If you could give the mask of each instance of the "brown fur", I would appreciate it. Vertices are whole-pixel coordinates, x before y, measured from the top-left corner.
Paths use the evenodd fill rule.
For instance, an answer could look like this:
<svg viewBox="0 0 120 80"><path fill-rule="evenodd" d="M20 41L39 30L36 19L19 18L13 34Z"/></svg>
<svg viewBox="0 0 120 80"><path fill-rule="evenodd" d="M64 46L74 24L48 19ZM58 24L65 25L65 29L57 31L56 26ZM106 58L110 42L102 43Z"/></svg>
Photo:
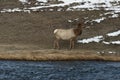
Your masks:
<svg viewBox="0 0 120 80"><path fill-rule="evenodd" d="M82 34L82 26L83 26L80 22L77 27L78 28L73 29L74 33L75 33L76 37Z"/></svg>
<svg viewBox="0 0 120 80"><path fill-rule="evenodd" d="M82 30L76 29L74 29L74 32L76 36L78 36L82 34Z"/></svg>

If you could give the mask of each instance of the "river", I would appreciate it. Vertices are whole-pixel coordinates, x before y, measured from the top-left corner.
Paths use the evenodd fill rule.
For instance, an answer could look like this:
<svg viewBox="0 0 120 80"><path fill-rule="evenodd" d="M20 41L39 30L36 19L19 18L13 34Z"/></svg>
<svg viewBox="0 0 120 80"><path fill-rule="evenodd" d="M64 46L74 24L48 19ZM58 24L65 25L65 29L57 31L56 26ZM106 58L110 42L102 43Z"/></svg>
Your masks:
<svg viewBox="0 0 120 80"><path fill-rule="evenodd" d="M1 60L0 63L0 80L120 80L120 62L111 62L93 61L36 61L38 62L30 61L7 61Z"/></svg>

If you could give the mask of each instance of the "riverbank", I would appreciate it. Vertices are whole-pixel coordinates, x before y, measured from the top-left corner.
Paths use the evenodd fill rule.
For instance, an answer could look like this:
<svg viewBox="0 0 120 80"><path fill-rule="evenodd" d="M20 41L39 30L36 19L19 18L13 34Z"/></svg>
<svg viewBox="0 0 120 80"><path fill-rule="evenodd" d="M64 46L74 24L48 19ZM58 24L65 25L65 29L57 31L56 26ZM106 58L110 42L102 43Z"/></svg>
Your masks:
<svg viewBox="0 0 120 80"><path fill-rule="evenodd" d="M83 29L83 34L76 39L85 42L85 43L77 43L76 41L75 49L71 50L67 50L68 47L69 49L69 42L67 41L60 41L60 44L61 50L56 50L52 49L53 47L53 43L54 39L53 30L57 28L61 28L65 29L72 28L76 27L76 22L74 23L67 22L70 20L74 20L78 18L80 22L81 21L86 17L85 21L92 21L100 18L99 15L103 14L103 15L107 12L105 11L98 11L94 10L96 11L87 11L59 12L32 12L31 14L25 13L1 13L0 24L1 24L0 29L0 59L9 60L32 60L36 61L61 60L95 60L114 61L120 61L119 52L120 54L120 48L119 44L110 44L114 41L119 41L120 39L119 35L117 36L111 36L113 37L105 36L109 33L117 33L115 32L119 30L120 23L119 25L119 18L113 18L109 19L107 14L106 19L100 23L95 23L94 21L92 25L88 23L85 24L86 28L87 29ZM99 40L103 40L98 38L101 36L103 36L104 40L99 42L96 42L96 37ZM92 42L88 43L86 43L86 40L91 41L92 39ZM92 17L90 16L95 15ZM11 19L12 16L12 21Z"/></svg>
<svg viewBox="0 0 120 80"><path fill-rule="evenodd" d="M56 61L76 60L92 60L107 61L120 61L120 56L114 55L105 55L98 53L94 52L96 51L79 50L59 50L51 49L47 49L45 50L17 50L0 52L0 59L3 60L28 60L32 61L30 60L35 61L54 61L58 60Z"/></svg>

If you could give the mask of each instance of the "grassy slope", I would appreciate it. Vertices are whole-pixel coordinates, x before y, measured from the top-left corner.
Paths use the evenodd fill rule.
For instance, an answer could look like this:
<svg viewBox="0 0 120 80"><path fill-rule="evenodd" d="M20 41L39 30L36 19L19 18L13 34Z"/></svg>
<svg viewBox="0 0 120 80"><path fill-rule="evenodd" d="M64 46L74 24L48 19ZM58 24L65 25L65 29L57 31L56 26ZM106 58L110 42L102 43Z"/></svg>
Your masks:
<svg viewBox="0 0 120 80"><path fill-rule="evenodd" d="M0 55L0 59L15 59L34 60L39 60L43 59L48 60L53 60L59 59L57 60L78 59L96 59L96 55L98 59L105 60L103 59L110 60L114 60L116 61L114 57L100 56L102 55L94 54L98 51L115 51L119 53L120 51L120 46L116 45L106 45L98 43L82 44L76 44L76 48L74 50L70 51L65 51L65 54L66 55L61 54L64 50L57 51L55 50L51 50L53 47L53 42L54 38L53 31L55 28L66 28L75 27L75 24L71 24L66 21L69 19L73 19L78 18L81 20L79 21L84 21L83 18L85 17L89 17L89 19L97 19L100 14L106 12L104 11L76 11L72 12L32 12L31 14L20 12L22 13L0 13ZM95 36L100 35L105 35L106 33L120 29L120 25L119 22L120 18L117 18L113 19L108 19L99 24L90 25L89 23L84 26L90 26L90 28L89 29L85 29L84 28L83 33L78 39L81 39ZM1 4L1 9L5 7L9 7L8 8L12 5L16 3L16 0L15 2L13 1L6 3L0 3ZM69 44L67 41L61 41L61 45L62 49L64 49L68 48ZM110 38L107 40L120 40L120 37L115 37L114 38ZM18 2L15 6L22 7ZM49 52L49 55L44 54L44 57L42 53L47 53ZM38 50L43 50L42 52L40 51L35 51ZM90 55L86 53L90 53L92 55ZM27 52L24 52L24 50L26 51L27 49ZM10 54L12 52L15 54ZM66 53L70 53L70 55L68 54L66 54ZM120 60L119 58L115 58L119 60ZM86 57L89 56L90 58ZM32 49L33 51L33 52L31 51ZM48 49L50 50L45 50ZM54 53L56 54L51 54Z"/></svg>
<svg viewBox="0 0 120 80"><path fill-rule="evenodd" d="M103 13L101 10L101 12L97 11L89 11L84 12L78 11L76 12L35 12L30 14L26 13L1 13L0 16L0 43L17 44L31 44L36 45L42 48L52 48L53 41L54 39L53 30L56 28L66 28L75 27L75 24L71 24L66 21L69 19L81 18L80 19L80 21L84 19L82 18L85 17L93 15L95 16L96 15ZM104 35L107 33L118 29L120 24L119 23L119 18L115 19L112 19L106 20L103 22L99 24L90 25L88 24L85 26L90 26L90 28L88 29L83 29L83 33L78 39L91 37L99 35ZM91 44L87 44L87 46L82 44L79 45L81 45L87 47L85 48L92 46L93 49L97 47L99 44L95 44L94 46ZM62 42L61 46L63 46L67 47L68 44L66 40L65 42ZM102 44L101 43L99 47L101 46L105 46ZM119 37L116 38L119 39ZM105 47L107 47L106 45ZM111 47L112 49L112 46Z"/></svg>

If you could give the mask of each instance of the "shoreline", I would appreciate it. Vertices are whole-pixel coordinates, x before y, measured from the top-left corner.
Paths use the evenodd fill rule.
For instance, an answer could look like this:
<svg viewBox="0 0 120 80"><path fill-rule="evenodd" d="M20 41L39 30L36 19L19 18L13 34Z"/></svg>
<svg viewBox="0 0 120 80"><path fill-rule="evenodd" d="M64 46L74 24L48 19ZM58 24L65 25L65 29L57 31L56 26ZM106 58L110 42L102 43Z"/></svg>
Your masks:
<svg viewBox="0 0 120 80"><path fill-rule="evenodd" d="M119 62L120 60L120 56L110 55L104 55L98 54L93 51L79 50L69 50L71 51L65 50L59 50L49 49L47 50L22 50L6 51L0 52L0 60L12 60L27 61L72 61L76 60L89 61L115 61Z"/></svg>

